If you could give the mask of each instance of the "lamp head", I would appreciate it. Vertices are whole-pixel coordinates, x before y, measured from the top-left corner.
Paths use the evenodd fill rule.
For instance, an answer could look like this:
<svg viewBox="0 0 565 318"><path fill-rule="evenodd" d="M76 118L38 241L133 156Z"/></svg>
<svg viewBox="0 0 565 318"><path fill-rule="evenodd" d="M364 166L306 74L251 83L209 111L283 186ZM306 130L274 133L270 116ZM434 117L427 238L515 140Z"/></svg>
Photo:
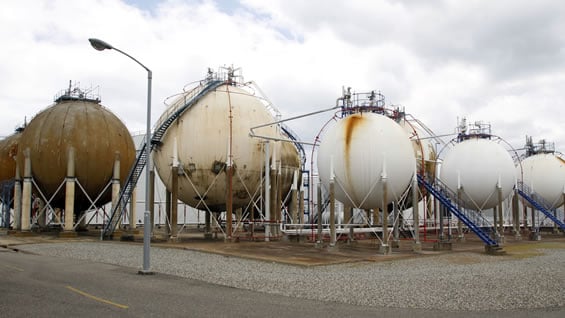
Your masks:
<svg viewBox="0 0 565 318"><path fill-rule="evenodd" d="M92 47L97 50L100 51L102 51L106 49L113 49L113 47L109 44L101 40L94 38L89 38L89 41Z"/></svg>

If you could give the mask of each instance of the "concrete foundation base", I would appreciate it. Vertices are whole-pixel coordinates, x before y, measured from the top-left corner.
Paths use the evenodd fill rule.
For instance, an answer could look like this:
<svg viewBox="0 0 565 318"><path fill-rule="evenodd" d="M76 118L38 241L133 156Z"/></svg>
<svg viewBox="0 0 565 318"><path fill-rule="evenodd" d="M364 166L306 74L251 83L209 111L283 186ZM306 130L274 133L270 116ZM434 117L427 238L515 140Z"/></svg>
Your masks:
<svg viewBox="0 0 565 318"><path fill-rule="evenodd" d="M452 243L450 242L435 242L433 247L434 251L441 251L452 250Z"/></svg>
<svg viewBox="0 0 565 318"><path fill-rule="evenodd" d="M207 239L211 239L213 238L213 234L211 233L204 233L204 238Z"/></svg>
<svg viewBox="0 0 565 318"><path fill-rule="evenodd" d="M358 243L358 241L354 239L348 239L346 242L347 245L357 245Z"/></svg>
<svg viewBox="0 0 565 318"><path fill-rule="evenodd" d="M13 235L17 237L26 237L33 236L34 234L34 233L28 230L29 231L15 231L15 233Z"/></svg>
<svg viewBox="0 0 565 318"><path fill-rule="evenodd" d="M330 244L327 246L327 250L330 251L337 251L339 249L337 245L335 244Z"/></svg>
<svg viewBox="0 0 565 318"><path fill-rule="evenodd" d="M298 243L302 243L306 242L306 236L302 235L284 235L283 237L283 241L293 242Z"/></svg>
<svg viewBox="0 0 565 318"><path fill-rule="evenodd" d="M485 245L485 252L490 255L502 255L506 254L506 250L505 252L502 247L498 246L493 246Z"/></svg>
<svg viewBox="0 0 565 318"><path fill-rule="evenodd" d="M393 240L390 245L391 245L392 248L399 248L400 246L400 242L397 240Z"/></svg>
<svg viewBox="0 0 565 318"><path fill-rule="evenodd" d="M522 236L520 232L518 232L514 231L514 240L518 240L518 241L522 240Z"/></svg>
<svg viewBox="0 0 565 318"><path fill-rule="evenodd" d="M414 242L412 248L413 251L417 253L423 252L422 251L422 247L421 242Z"/></svg>
<svg viewBox="0 0 565 318"><path fill-rule="evenodd" d="M533 241L540 241L541 239L541 234L538 232L531 232L529 236L529 239Z"/></svg>
<svg viewBox="0 0 565 318"><path fill-rule="evenodd" d="M496 243L503 244L506 242L505 236L501 235L499 236L498 236L496 241L498 242Z"/></svg>
<svg viewBox="0 0 565 318"><path fill-rule="evenodd" d="M460 235L458 236L457 237L457 242L465 242L465 240L466 240L464 235Z"/></svg>
<svg viewBox="0 0 565 318"><path fill-rule="evenodd" d="M123 233L120 237L120 241L134 241L135 239L135 238L134 234L128 233Z"/></svg>
<svg viewBox="0 0 565 318"><path fill-rule="evenodd" d="M381 244L379 250L379 254L384 255L390 255L392 252L392 247L389 245L385 244Z"/></svg>
<svg viewBox="0 0 565 318"><path fill-rule="evenodd" d="M63 238L73 238L78 236L77 232L73 231L62 231L58 233L58 237Z"/></svg>

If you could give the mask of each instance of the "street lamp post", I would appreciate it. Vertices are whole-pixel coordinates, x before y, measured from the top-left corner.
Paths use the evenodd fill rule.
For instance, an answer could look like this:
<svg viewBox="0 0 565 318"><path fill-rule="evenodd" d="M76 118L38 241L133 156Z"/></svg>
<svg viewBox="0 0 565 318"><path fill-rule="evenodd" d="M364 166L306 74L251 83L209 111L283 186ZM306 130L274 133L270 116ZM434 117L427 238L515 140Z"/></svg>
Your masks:
<svg viewBox="0 0 565 318"><path fill-rule="evenodd" d="M151 162L150 158L151 150L151 132L150 128L151 120L151 98L152 76L152 71L133 57L103 41L95 38L90 38L89 41L91 43L92 47L99 51L102 51L106 49L112 50L112 49L130 58L146 70L148 74L147 97L147 111L146 134L146 143L145 148L146 154L146 158L145 199L144 224L144 230L143 241L144 245L143 250L143 268L137 273L142 274L153 274L150 269L150 242L151 228L149 199L150 193L150 180Z"/></svg>

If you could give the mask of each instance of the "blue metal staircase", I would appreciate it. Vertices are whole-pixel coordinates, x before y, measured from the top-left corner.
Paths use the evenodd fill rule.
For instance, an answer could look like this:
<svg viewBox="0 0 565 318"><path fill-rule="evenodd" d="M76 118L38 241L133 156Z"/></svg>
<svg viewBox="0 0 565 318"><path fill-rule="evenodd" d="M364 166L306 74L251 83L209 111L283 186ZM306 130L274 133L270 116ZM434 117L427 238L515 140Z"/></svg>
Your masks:
<svg viewBox="0 0 565 318"><path fill-rule="evenodd" d="M545 202L540 196L530 190L528 186L520 182L516 189L519 195L521 196L536 209L541 212L555 223L565 232L565 224L555 217L550 208L549 209L550 205Z"/></svg>
<svg viewBox="0 0 565 318"><path fill-rule="evenodd" d="M448 196L450 190L446 187L442 187L438 180L436 180L436 185L432 185L425 180L423 176L417 175L419 184L425 187L425 189L437 199L444 206L471 230L489 247L498 247L498 243L492 238L488 231L492 230L492 226L481 214L471 210L459 209Z"/></svg>
<svg viewBox="0 0 565 318"><path fill-rule="evenodd" d="M134 189L148 160L146 150L147 144L146 139L143 139L141 148L136 156L136 160L129 173L124 185L121 189L117 203L112 209L108 223L104 227L102 234L102 239L111 239L120 219L124 214ZM175 120L179 118L185 111L191 107L209 92L214 90L226 82L222 80L211 80L198 87L197 87L186 96L184 102L176 106L172 106L168 116L163 120L157 123L157 127L154 132L150 144L151 150L160 143L165 133Z"/></svg>

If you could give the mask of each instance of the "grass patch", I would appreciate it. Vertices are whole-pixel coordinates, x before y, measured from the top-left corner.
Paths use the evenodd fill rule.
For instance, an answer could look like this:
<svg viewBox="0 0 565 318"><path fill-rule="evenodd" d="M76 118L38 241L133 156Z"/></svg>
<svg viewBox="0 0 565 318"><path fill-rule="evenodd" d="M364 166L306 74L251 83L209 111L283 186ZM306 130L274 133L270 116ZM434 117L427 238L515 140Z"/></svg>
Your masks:
<svg viewBox="0 0 565 318"><path fill-rule="evenodd" d="M507 256L520 259L534 257L544 255L546 254L542 251L545 249L565 249L565 242L536 242L534 243L526 243L507 245L504 246L504 250L507 252Z"/></svg>

